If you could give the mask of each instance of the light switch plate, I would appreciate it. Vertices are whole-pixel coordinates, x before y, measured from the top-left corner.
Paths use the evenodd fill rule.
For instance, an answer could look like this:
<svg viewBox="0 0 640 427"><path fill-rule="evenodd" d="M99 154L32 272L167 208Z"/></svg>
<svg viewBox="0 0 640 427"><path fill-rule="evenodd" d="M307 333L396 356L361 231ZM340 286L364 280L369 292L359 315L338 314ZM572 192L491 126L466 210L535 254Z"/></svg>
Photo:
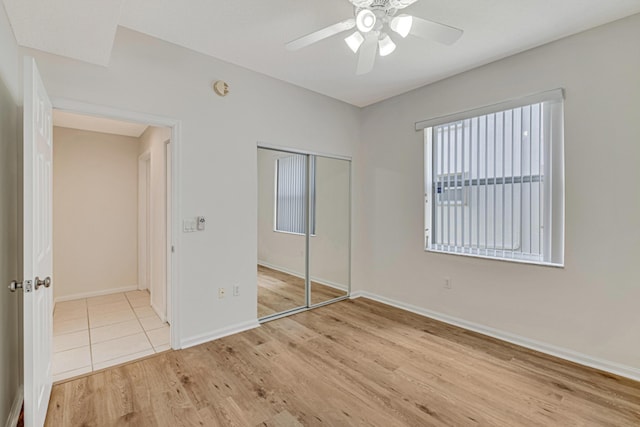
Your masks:
<svg viewBox="0 0 640 427"><path fill-rule="evenodd" d="M183 232L187 233L191 232L195 232L197 229L197 223L196 219L186 219L184 220L183 221Z"/></svg>

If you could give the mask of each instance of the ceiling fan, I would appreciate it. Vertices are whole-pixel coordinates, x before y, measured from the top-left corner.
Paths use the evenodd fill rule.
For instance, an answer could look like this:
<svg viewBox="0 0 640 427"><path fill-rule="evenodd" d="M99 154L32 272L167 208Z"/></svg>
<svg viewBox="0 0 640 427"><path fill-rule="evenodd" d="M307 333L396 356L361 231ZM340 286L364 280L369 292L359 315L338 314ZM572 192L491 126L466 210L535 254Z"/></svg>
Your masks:
<svg viewBox="0 0 640 427"><path fill-rule="evenodd" d="M399 10L406 8L418 0L349 0L354 6L354 17L326 27L294 40L285 45L288 50L297 50L343 32L351 30L355 27L356 31L345 38L345 42L354 53L359 52L356 74L361 75L369 72L373 69L377 50L380 56L387 56L395 50L396 46L389 35L388 30L393 31L405 39L409 34L448 45L455 43L463 35L463 30L443 24L406 14L397 14Z"/></svg>

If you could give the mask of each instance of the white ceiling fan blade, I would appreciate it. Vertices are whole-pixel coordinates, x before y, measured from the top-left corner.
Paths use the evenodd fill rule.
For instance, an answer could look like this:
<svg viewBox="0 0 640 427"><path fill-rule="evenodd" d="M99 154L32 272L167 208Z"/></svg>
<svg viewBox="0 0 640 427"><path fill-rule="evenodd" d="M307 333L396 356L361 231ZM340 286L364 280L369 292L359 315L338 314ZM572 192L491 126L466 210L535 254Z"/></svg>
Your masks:
<svg viewBox="0 0 640 427"><path fill-rule="evenodd" d="M288 50L295 51L332 36L344 31L350 30L355 27L355 19L350 18L311 33L290 42L285 45Z"/></svg>
<svg viewBox="0 0 640 427"><path fill-rule="evenodd" d="M375 32L371 32L366 35L365 40L360 48L360 50L356 72L357 75L361 75L369 73L373 68L375 61L377 51L378 41L378 34Z"/></svg>
<svg viewBox="0 0 640 427"><path fill-rule="evenodd" d="M426 39L433 40L443 44L450 45L456 42L463 35L463 30L453 27L413 16L413 23L410 32L410 34Z"/></svg>

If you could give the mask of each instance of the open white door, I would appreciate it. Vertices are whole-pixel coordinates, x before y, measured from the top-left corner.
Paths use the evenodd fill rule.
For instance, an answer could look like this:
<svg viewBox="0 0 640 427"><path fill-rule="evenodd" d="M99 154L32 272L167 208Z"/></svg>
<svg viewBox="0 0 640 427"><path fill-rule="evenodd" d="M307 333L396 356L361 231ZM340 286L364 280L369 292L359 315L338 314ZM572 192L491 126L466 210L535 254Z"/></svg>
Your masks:
<svg viewBox="0 0 640 427"><path fill-rule="evenodd" d="M33 58L26 57L24 63L24 188L23 192L24 202L23 222L24 228L24 269L23 273L24 307L24 406L26 427L43 427L47 411L52 385L52 356L53 290L51 286L52 266L52 107Z"/></svg>

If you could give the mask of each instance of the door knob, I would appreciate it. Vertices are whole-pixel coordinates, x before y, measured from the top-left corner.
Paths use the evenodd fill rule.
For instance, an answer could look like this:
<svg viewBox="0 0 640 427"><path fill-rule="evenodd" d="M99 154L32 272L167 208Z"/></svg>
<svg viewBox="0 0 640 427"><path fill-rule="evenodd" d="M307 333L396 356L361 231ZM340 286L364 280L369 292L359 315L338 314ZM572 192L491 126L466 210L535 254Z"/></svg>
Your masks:
<svg viewBox="0 0 640 427"><path fill-rule="evenodd" d="M36 277L34 281L36 291L39 287L44 286L45 288L49 288L51 284L51 279L48 275L45 279L39 279L39 277Z"/></svg>

